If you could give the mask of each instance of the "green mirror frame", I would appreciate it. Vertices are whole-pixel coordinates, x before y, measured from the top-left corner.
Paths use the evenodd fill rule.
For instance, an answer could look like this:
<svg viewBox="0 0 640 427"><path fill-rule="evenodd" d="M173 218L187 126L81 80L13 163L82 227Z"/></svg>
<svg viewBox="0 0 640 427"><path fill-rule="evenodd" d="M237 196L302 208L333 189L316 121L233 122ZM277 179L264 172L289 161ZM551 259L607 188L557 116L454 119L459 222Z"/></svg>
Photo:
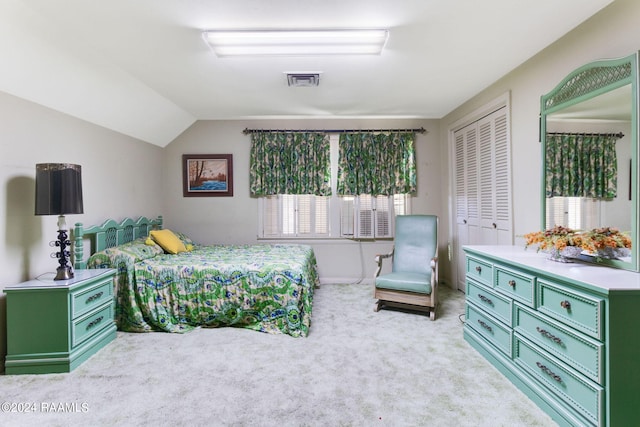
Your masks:
<svg viewBox="0 0 640 427"><path fill-rule="evenodd" d="M546 228L545 163L547 123L547 117L560 111L627 85L631 85L631 147L631 162L630 189L632 210L631 215L631 233L632 245L630 262L612 259L599 259L584 256L579 259L588 262L597 262L604 265L634 271L639 271L638 251L638 216L639 210L637 161L638 153L638 52L624 58L596 61L585 65L575 70L566 77L549 93L541 97L540 120L540 141L542 145L541 198L541 230Z"/></svg>

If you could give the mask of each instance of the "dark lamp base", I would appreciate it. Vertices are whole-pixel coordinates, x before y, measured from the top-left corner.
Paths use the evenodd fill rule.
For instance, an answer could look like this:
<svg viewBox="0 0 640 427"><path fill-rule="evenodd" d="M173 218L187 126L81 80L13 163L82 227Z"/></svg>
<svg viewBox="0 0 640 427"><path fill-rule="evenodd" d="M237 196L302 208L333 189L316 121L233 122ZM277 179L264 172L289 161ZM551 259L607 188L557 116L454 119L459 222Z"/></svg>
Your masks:
<svg viewBox="0 0 640 427"><path fill-rule="evenodd" d="M57 273L54 280L67 280L73 278L74 276L72 268L69 264L70 252L69 250L71 242L69 241L65 222L64 215L60 215L58 221L59 230L58 231L58 240L52 243L61 250L54 255L58 260L59 265L57 268Z"/></svg>
<svg viewBox="0 0 640 427"><path fill-rule="evenodd" d="M55 280L68 280L74 277L74 273L73 272L69 266L65 266L67 267L58 267L57 269L57 273L54 279Z"/></svg>

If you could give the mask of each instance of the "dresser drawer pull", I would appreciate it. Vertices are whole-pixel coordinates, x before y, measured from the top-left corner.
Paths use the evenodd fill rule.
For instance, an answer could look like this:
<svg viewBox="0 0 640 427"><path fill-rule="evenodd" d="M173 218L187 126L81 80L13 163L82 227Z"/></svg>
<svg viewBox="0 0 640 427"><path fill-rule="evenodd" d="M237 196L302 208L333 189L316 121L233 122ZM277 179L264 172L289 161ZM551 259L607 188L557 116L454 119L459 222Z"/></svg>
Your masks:
<svg viewBox="0 0 640 427"><path fill-rule="evenodd" d="M478 274L481 274L482 270L481 266L476 266L475 269Z"/></svg>
<svg viewBox="0 0 640 427"><path fill-rule="evenodd" d="M104 293L105 292L101 291L87 298L86 303L90 303L100 298L101 298Z"/></svg>
<svg viewBox="0 0 640 427"><path fill-rule="evenodd" d="M563 345L563 343L561 339L557 337L545 330L540 328L541 327L536 327L536 329L540 334L546 338L553 340L554 342L558 344Z"/></svg>
<svg viewBox="0 0 640 427"><path fill-rule="evenodd" d="M86 328L88 330L94 327L100 323L101 323L104 317L105 316L101 316L97 318L89 323Z"/></svg>
<svg viewBox="0 0 640 427"><path fill-rule="evenodd" d="M479 299L486 303L490 305L494 305L493 304L492 300L481 294L478 294Z"/></svg>
<svg viewBox="0 0 640 427"><path fill-rule="evenodd" d="M490 326L481 320L479 318L478 322L483 328L490 332L492 332L492 330L491 326Z"/></svg>
<svg viewBox="0 0 640 427"><path fill-rule="evenodd" d="M560 303L560 305L561 307L567 310L570 310L571 308L571 303L567 300L565 300Z"/></svg>
<svg viewBox="0 0 640 427"><path fill-rule="evenodd" d="M562 381L561 377L553 372L547 367L541 363L536 361L536 365L546 374L552 378L557 382L562 383Z"/></svg>
<svg viewBox="0 0 640 427"><path fill-rule="evenodd" d="M512 287L515 287L516 285L516 284L515 280L509 280L508 285Z"/></svg>

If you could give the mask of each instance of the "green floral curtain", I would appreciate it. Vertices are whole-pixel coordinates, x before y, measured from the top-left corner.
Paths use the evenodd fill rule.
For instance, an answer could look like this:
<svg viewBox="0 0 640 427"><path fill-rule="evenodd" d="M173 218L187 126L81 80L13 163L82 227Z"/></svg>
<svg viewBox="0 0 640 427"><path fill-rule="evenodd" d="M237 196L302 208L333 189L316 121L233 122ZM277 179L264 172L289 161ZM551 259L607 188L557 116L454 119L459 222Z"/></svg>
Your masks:
<svg viewBox="0 0 640 427"><path fill-rule="evenodd" d="M548 134L546 138L546 156L545 185L546 197L578 197L601 198L615 198L617 191L617 171L616 142L618 137L614 135L566 134Z"/></svg>
<svg viewBox="0 0 640 427"><path fill-rule="evenodd" d="M367 194L371 196L416 193L416 175L414 133L410 132L389 132L379 133L359 132L357 133L344 133L340 135L339 148L339 159L337 189L338 195L356 195Z"/></svg>
<svg viewBox="0 0 640 427"><path fill-rule="evenodd" d="M331 196L330 177L330 150L329 135L325 133L310 132L306 133L294 132L258 132L252 134L250 157L250 191L252 196L260 197L279 194L307 194L321 196Z"/></svg>

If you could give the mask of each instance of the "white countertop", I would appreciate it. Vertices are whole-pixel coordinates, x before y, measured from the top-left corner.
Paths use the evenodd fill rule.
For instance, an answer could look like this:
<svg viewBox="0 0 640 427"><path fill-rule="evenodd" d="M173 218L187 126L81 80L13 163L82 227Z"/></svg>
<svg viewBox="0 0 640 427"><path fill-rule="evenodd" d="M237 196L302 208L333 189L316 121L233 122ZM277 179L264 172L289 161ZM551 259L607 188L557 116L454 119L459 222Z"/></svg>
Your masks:
<svg viewBox="0 0 640 427"><path fill-rule="evenodd" d="M608 293L612 291L640 291L640 273L620 269L593 263L576 262L570 263L564 263L548 260L546 253L536 252L535 248L526 249L520 246L498 245L469 245L462 248L469 254L475 253L494 258L499 258L526 269L535 270L537 274L552 276L557 279L581 282L590 288Z"/></svg>
<svg viewBox="0 0 640 427"><path fill-rule="evenodd" d="M9 290L29 288L30 289L45 288L49 289L56 288L70 288L74 285L86 280L110 273L114 270L112 269L80 269L78 270L74 270L74 277L67 280L54 280L55 273L47 274L39 278L16 284L4 286L4 290Z"/></svg>

